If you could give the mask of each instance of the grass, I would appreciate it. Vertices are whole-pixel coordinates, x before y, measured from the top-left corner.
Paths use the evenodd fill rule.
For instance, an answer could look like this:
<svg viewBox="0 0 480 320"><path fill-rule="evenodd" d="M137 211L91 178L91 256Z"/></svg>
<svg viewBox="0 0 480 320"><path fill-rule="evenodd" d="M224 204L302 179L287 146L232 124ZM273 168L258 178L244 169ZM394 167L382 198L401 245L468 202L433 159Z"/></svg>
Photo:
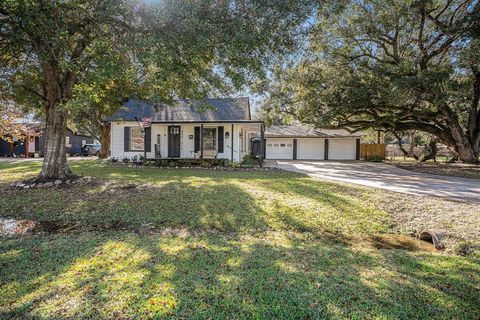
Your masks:
<svg viewBox="0 0 480 320"><path fill-rule="evenodd" d="M391 215L378 208L378 199L370 189L314 180L301 175L283 172L217 172L213 171L141 169L105 166L95 160L70 164L76 173L105 179L106 183L93 186L77 186L66 189L47 189L12 191L5 186L13 181L33 176L39 169L40 163L0 164L0 216L75 224L77 228L64 233L44 233L0 238L0 318L81 318L276 319L352 319L408 319L412 318L473 319L480 317L480 260L434 252L382 249L367 244L364 239L392 233L393 223ZM113 224L127 230L111 230ZM136 187L123 188L126 183Z"/></svg>
<svg viewBox="0 0 480 320"><path fill-rule="evenodd" d="M0 210L4 216L20 219L44 220L87 225L117 224L135 227L148 223L171 227L186 227L194 229L212 229L229 232L249 232L253 230L286 230L336 233L358 235L386 232L392 221L384 211L377 209L368 194L368 190L329 183L314 183L306 176L280 171L223 172L200 170L171 170L152 168L140 169L103 165L99 162L85 161L72 163L71 167L76 173L109 180L118 183L113 185L83 186L73 189L56 189L54 193L49 189L0 191L0 195L7 200L0 203ZM8 182L33 176L40 168L40 163L17 165L1 165L3 181ZM133 188L124 185L131 184Z"/></svg>
<svg viewBox="0 0 480 320"><path fill-rule="evenodd" d="M427 173L436 175L451 176L461 177L475 179L480 179L480 165L459 163L454 163L432 162L420 163L413 161L395 161L389 160L385 162L401 168L417 172Z"/></svg>

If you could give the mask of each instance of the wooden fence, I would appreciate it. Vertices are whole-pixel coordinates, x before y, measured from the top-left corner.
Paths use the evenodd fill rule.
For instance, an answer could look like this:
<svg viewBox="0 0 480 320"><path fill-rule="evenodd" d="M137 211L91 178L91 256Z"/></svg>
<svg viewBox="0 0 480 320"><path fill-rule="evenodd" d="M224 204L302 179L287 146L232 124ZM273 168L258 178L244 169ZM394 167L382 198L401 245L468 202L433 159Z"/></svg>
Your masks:
<svg viewBox="0 0 480 320"><path fill-rule="evenodd" d="M368 159L374 157L378 157L382 159L385 159L386 153L386 144L361 144L360 147L360 158L363 159Z"/></svg>

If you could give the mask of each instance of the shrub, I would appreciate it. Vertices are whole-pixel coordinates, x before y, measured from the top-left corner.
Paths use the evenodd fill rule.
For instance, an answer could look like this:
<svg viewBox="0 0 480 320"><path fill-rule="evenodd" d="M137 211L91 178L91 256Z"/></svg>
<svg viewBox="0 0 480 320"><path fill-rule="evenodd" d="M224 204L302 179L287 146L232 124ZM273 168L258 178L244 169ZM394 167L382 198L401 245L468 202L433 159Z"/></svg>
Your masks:
<svg viewBox="0 0 480 320"><path fill-rule="evenodd" d="M249 154L248 154L244 156L242 160L242 164L245 165L253 166L255 163L255 157L253 155Z"/></svg>
<svg viewBox="0 0 480 320"><path fill-rule="evenodd" d="M248 154L243 157L241 164L245 166L254 166L256 165L261 167L263 163L263 157L259 156L255 156L251 154Z"/></svg>
<svg viewBox="0 0 480 320"><path fill-rule="evenodd" d="M230 165L230 167L235 168L240 168L241 166L242 165L238 162L231 162Z"/></svg>
<svg viewBox="0 0 480 320"><path fill-rule="evenodd" d="M122 162L126 164L130 162L130 158L126 157L123 157Z"/></svg>
<svg viewBox="0 0 480 320"><path fill-rule="evenodd" d="M213 163L209 161L202 161L200 165L201 167L206 168L211 168L213 165Z"/></svg>
<svg viewBox="0 0 480 320"><path fill-rule="evenodd" d="M379 156L370 156L372 157L367 157L366 160L370 162L383 162L383 158Z"/></svg>

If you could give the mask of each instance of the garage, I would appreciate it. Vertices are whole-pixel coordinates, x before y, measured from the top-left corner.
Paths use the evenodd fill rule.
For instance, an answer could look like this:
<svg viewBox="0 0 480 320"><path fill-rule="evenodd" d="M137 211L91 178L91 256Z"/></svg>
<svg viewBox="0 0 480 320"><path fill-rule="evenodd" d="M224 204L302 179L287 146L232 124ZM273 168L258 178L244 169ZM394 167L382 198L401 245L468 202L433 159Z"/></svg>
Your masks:
<svg viewBox="0 0 480 320"><path fill-rule="evenodd" d="M284 160L293 159L293 139L283 138L267 138L266 141L266 159Z"/></svg>
<svg viewBox="0 0 480 320"><path fill-rule="evenodd" d="M356 160L356 139L345 139L339 138L337 139L329 139L329 160Z"/></svg>
<svg viewBox="0 0 480 320"><path fill-rule="evenodd" d="M265 158L273 160L354 160L359 159L359 144L360 134L351 134L345 130L337 129L321 129L308 126L273 126L265 130Z"/></svg>
<svg viewBox="0 0 480 320"><path fill-rule="evenodd" d="M297 159L302 160L324 160L324 153L325 139L321 138L298 138L297 141Z"/></svg>

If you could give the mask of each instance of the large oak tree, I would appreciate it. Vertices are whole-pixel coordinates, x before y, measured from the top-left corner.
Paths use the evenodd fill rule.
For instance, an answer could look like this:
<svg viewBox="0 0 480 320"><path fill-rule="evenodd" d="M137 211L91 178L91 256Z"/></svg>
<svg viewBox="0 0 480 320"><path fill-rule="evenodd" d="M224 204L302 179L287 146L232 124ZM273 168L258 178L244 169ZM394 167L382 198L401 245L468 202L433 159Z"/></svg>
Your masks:
<svg viewBox="0 0 480 320"><path fill-rule="evenodd" d="M414 130L418 130L434 136L454 149L463 162L477 163L480 155L480 37L480 10L478 1L458 0L402 1L379 0L352 0L343 2L341 6L330 6L319 12L319 18L310 38L306 58L292 66L277 72L265 110L266 114L274 114L274 118L281 114L320 126L344 127L354 131L371 128L399 133Z"/></svg>

